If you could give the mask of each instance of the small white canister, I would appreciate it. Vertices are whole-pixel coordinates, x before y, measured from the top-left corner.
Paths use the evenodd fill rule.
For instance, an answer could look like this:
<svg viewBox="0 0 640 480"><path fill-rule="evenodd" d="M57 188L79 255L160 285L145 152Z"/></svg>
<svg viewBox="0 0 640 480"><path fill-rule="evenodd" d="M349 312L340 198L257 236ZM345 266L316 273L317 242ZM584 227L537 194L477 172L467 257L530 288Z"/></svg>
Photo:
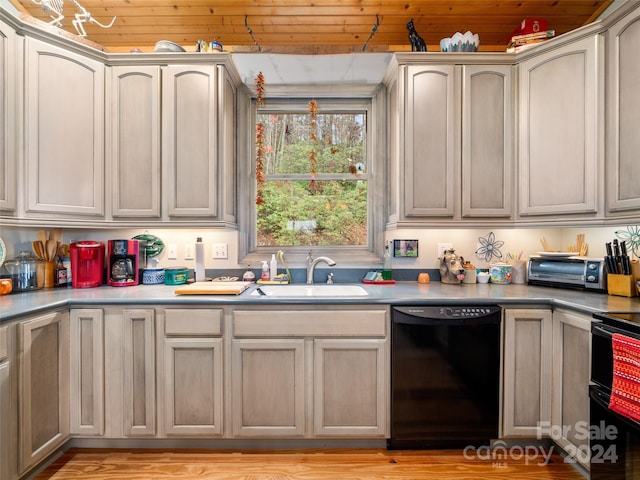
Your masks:
<svg viewBox="0 0 640 480"><path fill-rule="evenodd" d="M506 263L497 263L490 265L489 273L490 275L490 280L492 284L510 284L512 277L512 266Z"/></svg>

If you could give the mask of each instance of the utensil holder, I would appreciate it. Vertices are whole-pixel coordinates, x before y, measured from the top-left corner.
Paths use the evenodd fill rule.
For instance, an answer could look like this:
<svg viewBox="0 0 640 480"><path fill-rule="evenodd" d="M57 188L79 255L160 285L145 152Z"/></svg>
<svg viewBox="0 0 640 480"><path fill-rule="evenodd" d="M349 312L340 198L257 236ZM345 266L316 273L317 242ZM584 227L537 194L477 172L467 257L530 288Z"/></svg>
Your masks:
<svg viewBox="0 0 640 480"><path fill-rule="evenodd" d="M55 287L55 281L56 261L45 261L44 278L44 288L51 288Z"/></svg>
<svg viewBox="0 0 640 480"><path fill-rule="evenodd" d="M632 275L612 274L608 274L607 279L608 291L609 295L613 295L629 297L639 296L635 285L634 276Z"/></svg>

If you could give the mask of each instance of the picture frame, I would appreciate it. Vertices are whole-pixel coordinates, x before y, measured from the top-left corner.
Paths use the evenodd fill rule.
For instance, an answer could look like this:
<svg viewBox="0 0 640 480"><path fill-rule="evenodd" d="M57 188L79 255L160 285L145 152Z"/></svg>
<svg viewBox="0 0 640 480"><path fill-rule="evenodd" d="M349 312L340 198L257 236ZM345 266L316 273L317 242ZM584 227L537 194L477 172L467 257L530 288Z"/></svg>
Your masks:
<svg viewBox="0 0 640 480"><path fill-rule="evenodd" d="M405 257L418 258L418 240L393 240L393 257Z"/></svg>

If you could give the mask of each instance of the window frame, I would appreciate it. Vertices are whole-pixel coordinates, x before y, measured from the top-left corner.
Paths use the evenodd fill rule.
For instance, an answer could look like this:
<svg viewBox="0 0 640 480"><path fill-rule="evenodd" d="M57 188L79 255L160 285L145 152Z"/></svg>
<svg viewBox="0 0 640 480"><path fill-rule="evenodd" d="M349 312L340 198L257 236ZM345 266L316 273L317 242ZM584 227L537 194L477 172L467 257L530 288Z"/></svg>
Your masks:
<svg viewBox="0 0 640 480"><path fill-rule="evenodd" d="M356 88L352 85L340 87L334 85L327 94L318 94L318 88L292 87L287 93L264 99L264 107L260 110L277 111L291 111L291 106L295 105L297 111L306 112L309 100L314 99L318 102L320 111L365 111L367 128L366 139L367 165L367 245L357 246L303 246L263 247L257 246L257 211L255 201L257 189L255 171L256 143L255 138L257 105L255 95L249 94L239 110L239 117L245 117L239 124L246 126L244 148L238 148L245 160L239 162L238 179L239 263L257 265L279 249L283 251L290 267L303 266L310 249L314 256L328 255L341 266L362 267L381 260L383 244L383 231L386 208L385 201L386 182L384 177L386 152L386 138L385 117L386 109L384 88L379 85Z"/></svg>

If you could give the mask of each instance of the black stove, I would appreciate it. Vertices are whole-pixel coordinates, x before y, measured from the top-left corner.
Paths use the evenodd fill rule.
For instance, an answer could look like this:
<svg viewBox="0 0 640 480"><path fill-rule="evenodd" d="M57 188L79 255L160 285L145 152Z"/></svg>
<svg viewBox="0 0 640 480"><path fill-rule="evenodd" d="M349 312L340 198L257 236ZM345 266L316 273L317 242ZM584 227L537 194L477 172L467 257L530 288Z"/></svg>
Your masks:
<svg viewBox="0 0 640 480"><path fill-rule="evenodd" d="M606 324L614 325L622 323L627 325L632 324L640 329L640 311L633 312L605 312L592 315L596 319L602 320Z"/></svg>

